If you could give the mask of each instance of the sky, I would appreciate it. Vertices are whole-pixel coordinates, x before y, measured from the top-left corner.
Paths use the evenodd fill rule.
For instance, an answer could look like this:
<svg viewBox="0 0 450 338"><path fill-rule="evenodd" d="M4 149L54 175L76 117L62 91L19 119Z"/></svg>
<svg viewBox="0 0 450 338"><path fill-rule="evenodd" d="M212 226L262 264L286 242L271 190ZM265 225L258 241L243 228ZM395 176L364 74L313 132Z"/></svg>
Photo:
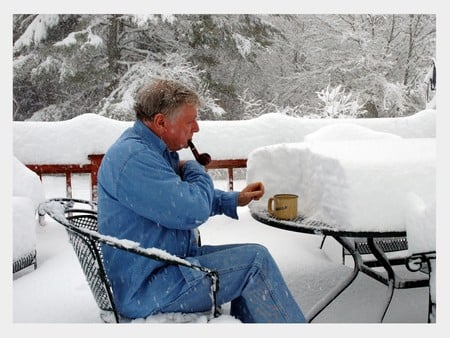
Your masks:
<svg viewBox="0 0 450 338"><path fill-rule="evenodd" d="M409 117L392 119L334 120L306 120L275 114L270 114L253 120L222 122L200 121L200 132L193 138L200 152L208 151L213 158L249 158L247 181L263 180L266 186L265 200L251 205L257 208L264 205L272 194L297 187L301 203L308 202L312 210L323 202L319 200L307 201L303 189L312 194L320 183L330 179L341 182L328 190L330 195L341 193L342 185L371 187L372 193L367 197L373 208L382 203L385 195L376 195L377 191L362 173L367 167L367 144L377 145L378 167L393 194L405 193L405 186L418 188L410 210L421 216L434 206L422 201L431 191L420 189L431 184L428 180L421 185L414 181L436 163L435 155L419 156L413 151L407 151L411 145L431 149L435 148L436 111L431 109L419 112ZM45 227L35 224L38 255L38 270L24 273L13 279L13 323L100 323L97 310L62 228L48 218ZM351 271L350 266L342 264L342 249L331 239L326 239L324 249L319 249L321 236L293 233L265 226L255 221L250 215L248 207L239 207L239 221L222 216L214 217L200 227L203 243L257 242L266 245L275 257L292 292L306 313L324 292L335 285L340 276ZM76 163L93 150L101 152L132 122L117 122L90 113L64 122L13 122L14 173L13 196L28 197L32 206L45 198L64 196L64 178L46 177L41 184L35 174L25 170L20 161L31 163L44 156L47 162ZM347 322L375 323L384 287L362 275L347 294L316 320L320 323ZM421 289L416 293L406 290L398 290L386 322L425 322L427 291ZM305 166L315 165L326 169L323 176L304 176L302 181L290 163L301 163ZM86 176L77 176L73 183L73 198L89 198L89 182ZM225 315L217 320L232 327L240 324L227 314L225 306ZM220 138L224 131L234 133L227 141L227 147L222 147ZM405 163L413 159L416 170L405 175ZM332 172L344 172L353 175L353 180L348 181ZM346 216L349 221L356 213L348 204ZM329 150L330 144L343 146L341 153ZM327 214L318 208L311 215L321 217ZM216 187L226 189L225 181L215 181ZM346 149L350 149L356 161L349 161ZM419 245L435 244L432 236ZM295 133L276 133L273 131L295 129ZM237 181L236 189L242 188L246 181ZM398 215L392 211L387 217L395 220ZM18 220L14 227L29 227ZM186 151L181 158L189 159L193 156ZM309 186L304 183L315 180L317 184ZM285 172L279 174L280 162ZM168 316L162 316L159 321L166 321ZM203 322L206 318L198 317L198 321ZM392 172L398 180L392 181ZM83 135L76 139L70 135ZM362 306L364 311L354 310ZM357 197L349 195L350 201ZM291 136L293 143L287 143Z"/></svg>

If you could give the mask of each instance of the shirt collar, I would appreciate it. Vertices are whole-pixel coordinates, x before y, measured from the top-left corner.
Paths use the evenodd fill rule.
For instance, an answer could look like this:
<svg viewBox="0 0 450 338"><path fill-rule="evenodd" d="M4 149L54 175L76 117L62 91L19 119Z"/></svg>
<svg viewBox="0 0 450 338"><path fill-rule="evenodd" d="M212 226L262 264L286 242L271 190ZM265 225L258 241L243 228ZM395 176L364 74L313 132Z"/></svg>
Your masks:
<svg viewBox="0 0 450 338"><path fill-rule="evenodd" d="M167 149L167 145L150 129L140 120L139 119L134 122L133 128L137 134L150 144L155 147L162 153Z"/></svg>
<svg viewBox="0 0 450 338"><path fill-rule="evenodd" d="M133 128L137 135L138 135L152 147L156 148L168 162L177 174L180 174L179 161L179 156L177 152L170 152L165 143L150 129L140 120L136 120L133 126Z"/></svg>

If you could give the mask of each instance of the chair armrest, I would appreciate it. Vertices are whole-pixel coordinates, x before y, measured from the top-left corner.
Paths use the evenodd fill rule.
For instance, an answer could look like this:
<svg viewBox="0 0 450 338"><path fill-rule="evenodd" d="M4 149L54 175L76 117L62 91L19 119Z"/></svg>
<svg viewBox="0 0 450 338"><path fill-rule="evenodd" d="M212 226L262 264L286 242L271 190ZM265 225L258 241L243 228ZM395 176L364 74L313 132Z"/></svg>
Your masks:
<svg viewBox="0 0 450 338"><path fill-rule="evenodd" d="M408 270L414 272L418 271L423 269L423 264L425 263L429 264L429 260L436 259L436 252L434 251L428 251L430 252L416 253L413 254L407 258L405 264Z"/></svg>

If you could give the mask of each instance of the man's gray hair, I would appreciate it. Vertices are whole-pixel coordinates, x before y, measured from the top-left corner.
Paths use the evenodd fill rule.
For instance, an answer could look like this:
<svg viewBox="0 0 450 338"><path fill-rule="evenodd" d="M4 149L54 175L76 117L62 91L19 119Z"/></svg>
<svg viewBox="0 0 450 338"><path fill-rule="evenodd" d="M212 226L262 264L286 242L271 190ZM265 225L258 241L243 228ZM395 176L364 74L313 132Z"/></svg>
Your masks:
<svg viewBox="0 0 450 338"><path fill-rule="evenodd" d="M136 114L136 118L142 120L152 120L157 113L161 113L169 118L173 118L178 111L176 110L180 107L186 104L194 105L198 107L200 104L200 99L197 93L180 83L175 81L160 79L145 85L137 92L134 108Z"/></svg>

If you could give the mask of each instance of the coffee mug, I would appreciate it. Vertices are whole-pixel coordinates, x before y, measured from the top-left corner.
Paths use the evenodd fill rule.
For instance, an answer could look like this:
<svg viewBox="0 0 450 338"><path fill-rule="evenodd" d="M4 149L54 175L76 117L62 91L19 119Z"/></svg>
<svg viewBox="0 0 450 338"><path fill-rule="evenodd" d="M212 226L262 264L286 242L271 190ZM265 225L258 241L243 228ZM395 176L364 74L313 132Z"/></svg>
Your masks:
<svg viewBox="0 0 450 338"><path fill-rule="evenodd" d="M269 198L268 203L268 210L270 214L276 218L286 220L296 219L297 215L297 207L298 195L292 194L277 194Z"/></svg>

